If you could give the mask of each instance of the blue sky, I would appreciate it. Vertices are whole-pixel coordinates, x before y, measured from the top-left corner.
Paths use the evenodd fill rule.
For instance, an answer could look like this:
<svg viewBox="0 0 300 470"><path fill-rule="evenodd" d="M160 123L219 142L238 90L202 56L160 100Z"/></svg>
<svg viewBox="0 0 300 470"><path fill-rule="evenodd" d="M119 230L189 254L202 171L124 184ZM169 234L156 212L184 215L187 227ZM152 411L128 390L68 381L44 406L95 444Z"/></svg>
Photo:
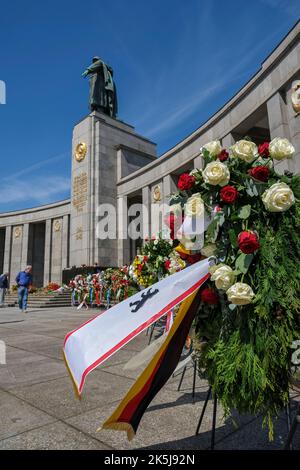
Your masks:
<svg viewBox="0 0 300 470"><path fill-rule="evenodd" d="M82 78L81 74L94 55L99 55L113 67L119 97L119 118L135 126L137 132L157 142L159 155L197 128L230 98L258 69L261 63L294 24L300 16L300 0L254 0L250 2L234 0L92 0L88 2L63 0L47 2L13 0L2 4L0 19L0 80L5 81L7 89L7 105L0 105L1 166L0 181L0 212L44 204L69 197L72 128L74 124L88 113L88 81Z"/></svg>

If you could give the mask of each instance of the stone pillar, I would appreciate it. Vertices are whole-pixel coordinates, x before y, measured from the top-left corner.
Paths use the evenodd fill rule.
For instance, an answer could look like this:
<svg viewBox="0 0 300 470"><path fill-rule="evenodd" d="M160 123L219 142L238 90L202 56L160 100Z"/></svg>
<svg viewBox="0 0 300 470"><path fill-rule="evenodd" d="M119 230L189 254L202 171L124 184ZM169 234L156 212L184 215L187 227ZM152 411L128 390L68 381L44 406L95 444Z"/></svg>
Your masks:
<svg viewBox="0 0 300 470"><path fill-rule="evenodd" d="M69 267L69 215L65 215L64 217L63 215L62 228L62 269Z"/></svg>
<svg viewBox="0 0 300 470"><path fill-rule="evenodd" d="M290 137L291 141L295 148L295 154L292 161L289 162L291 171L295 173L300 173L300 113L297 114L292 105L291 95L293 91L292 87L294 83L290 83L287 93L287 114L288 122Z"/></svg>
<svg viewBox="0 0 300 470"><path fill-rule="evenodd" d="M177 188L176 184L171 175L168 175L163 178L163 200L165 204L168 204L171 196L173 193L177 192Z"/></svg>
<svg viewBox="0 0 300 470"><path fill-rule="evenodd" d="M23 225L23 230L22 245L21 264L21 269L23 270L26 266L28 263L28 254L29 234L29 223L27 223Z"/></svg>
<svg viewBox="0 0 300 470"><path fill-rule="evenodd" d="M199 155L193 159L193 163L194 169L202 169L203 167L203 159L201 155Z"/></svg>
<svg viewBox="0 0 300 470"><path fill-rule="evenodd" d="M227 151L235 142L235 141L232 134L230 133L223 137L221 142L224 149L225 148Z"/></svg>
<svg viewBox="0 0 300 470"><path fill-rule="evenodd" d="M271 140L276 137L280 137L290 139L290 135L288 123L287 114L286 104L281 93L277 91L267 102L267 107L269 124ZM285 160L281 162L274 162L274 167L277 172L282 173L286 170L291 170L290 166L289 161Z"/></svg>
<svg viewBox="0 0 300 470"><path fill-rule="evenodd" d="M12 228L11 252L10 263L10 274L13 280L16 276L20 270L25 268L21 265L22 253L22 247L23 229L23 225L17 225Z"/></svg>
<svg viewBox="0 0 300 470"><path fill-rule="evenodd" d="M143 240L148 237L149 239L150 235L150 230L151 218L150 220L151 212L151 192L149 186L147 186L142 189L142 196L143 212L142 216L143 226Z"/></svg>
<svg viewBox="0 0 300 470"><path fill-rule="evenodd" d="M44 286L45 286L50 282L51 278L51 254L52 232L52 222L51 218L46 220L45 229L45 244L44 265Z"/></svg>
<svg viewBox="0 0 300 470"><path fill-rule="evenodd" d="M52 282L60 283L62 275L62 241L63 219L61 218L53 219L52 226L51 252L50 277Z"/></svg>
<svg viewBox="0 0 300 470"><path fill-rule="evenodd" d="M10 274L11 247L12 232L12 228L11 226L7 226L6 228L5 239L4 258L3 268L3 272L9 272ZM12 285L12 283L10 280L10 284Z"/></svg>
<svg viewBox="0 0 300 470"><path fill-rule="evenodd" d="M164 180L158 181L150 187L150 207L151 213L150 218L151 222L150 227L150 237L159 235L157 234L162 231L163 225L163 217L164 193L164 189L166 189L166 197L168 192L169 194L170 183L168 180L166 184L166 188L164 186ZM160 197L158 196L160 191Z"/></svg>
<svg viewBox="0 0 300 470"><path fill-rule="evenodd" d="M117 199L118 227L118 266L121 266L125 264L130 262L130 241L128 237L128 207L127 196L122 196Z"/></svg>
<svg viewBox="0 0 300 470"><path fill-rule="evenodd" d="M163 201L162 201L164 204L162 212L163 216L162 225L163 232L167 231L169 235L169 228L165 225L164 220L165 215L169 212L169 202L172 194L176 193L177 191L177 186L172 176L173 175L168 175L163 178Z"/></svg>

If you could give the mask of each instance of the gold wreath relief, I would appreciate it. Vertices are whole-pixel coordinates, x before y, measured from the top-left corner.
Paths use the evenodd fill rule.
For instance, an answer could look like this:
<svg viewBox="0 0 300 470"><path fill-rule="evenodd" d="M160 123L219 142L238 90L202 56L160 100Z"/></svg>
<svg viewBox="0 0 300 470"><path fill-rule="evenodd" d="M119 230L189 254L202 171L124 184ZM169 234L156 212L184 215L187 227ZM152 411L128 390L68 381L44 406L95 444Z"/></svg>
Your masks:
<svg viewBox="0 0 300 470"><path fill-rule="evenodd" d="M61 229L61 224L60 220L55 220L53 226L54 226L54 230L55 232L59 232Z"/></svg>
<svg viewBox="0 0 300 470"><path fill-rule="evenodd" d="M85 142L81 142L79 143L78 143L75 149L75 159L79 162L83 161L87 153L87 145Z"/></svg>
<svg viewBox="0 0 300 470"><path fill-rule="evenodd" d="M159 185L158 185L154 187L153 192L153 199L156 203L157 202L161 200L161 190Z"/></svg>
<svg viewBox="0 0 300 470"><path fill-rule="evenodd" d="M14 231L14 237L16 238L20 238L20 237L22 234L22 228L20 227L16 227Z"/></svg>
<svg viewBox="0 0 300 470"><path fill-rule="evenodd" d="M292 87L292 92L291 97L292 105L294 110L298 115L300 112L300 80L296 80L298 81L293 82Z"/></svg>

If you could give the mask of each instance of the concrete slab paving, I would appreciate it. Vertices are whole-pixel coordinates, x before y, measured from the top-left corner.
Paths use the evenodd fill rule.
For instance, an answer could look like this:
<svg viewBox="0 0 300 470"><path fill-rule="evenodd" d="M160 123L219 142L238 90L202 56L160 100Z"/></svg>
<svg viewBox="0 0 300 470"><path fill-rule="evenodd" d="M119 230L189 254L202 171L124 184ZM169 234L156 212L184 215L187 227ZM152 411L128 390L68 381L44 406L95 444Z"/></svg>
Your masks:
<svg viewBox="0 0 300 470"><path fill-rule="evenodd" d="M0 391L0 414L1 418L0 431L0 441L9 437L11 437L32 429L39 426L48 424L57 420L54 418L32 406L20 399L19 399L7 392Z"/></svg>
<svg viewBox="0 0 300 470"><path fill-rule="evenodd" d="M122 398L130 386L128 380L116 375L102 372L92 373L87 381L83 396L81 400L75 397L70 378L66 373L65 377L49 382L43 382L29 386L15 387L13 391L15 396L23 399L30 404L36 404L42 410L63 419L70 417L101 406L105 406Z"/></svg>
<svg viewBox="0 0 300 470"><path fill-rule="evenodd" d="M66 375L65 367L62 361L50 358L46 356L7 346L6 349L6 365L0 365L0 386L3 390L14 388L21 385L29 385L47 381L55 378L62 377Z"/></svg>
<svg viewBox="0 0 300 470"><path fill-rule="evenodd" d="M0 309L0 340L5 341L7 349L7 364L0 365L0 449L178 449L208 449L210 445L212 413L212 401L210 401L198 436L194 435L207 391L207 382L197 376L195 402L193 403L192 394L193 368L187 371L180 391L177 391L180 375L170 379L147 409L135 439L129 443L124 432L108 431L95 431L109 416L132 385L142 368L132 371L124 370L124 364L135 354L147 346L149 337L144 332L89 375L82 401L75 398L71 382L62 359L61 352L64 336L98 312L94 310L79 310L71 308L34 309L25 316L13 308ZM261 430L261 417L234 415L235 423L230 419L224 420L222 408L218 406L216 437L216 449L281 449L287 433L285 415L275 423L275 440L269 444L267 430ZM299 429L296 439L295 448L300 442Z"/></svg>
<svg viewBox="0 0 300 470"><path fill-rule="evenodd" d="M109 450L112 448L95 440L66 424L61 422L56 422L25 432L13 437L5 439L0 441L0 450L16 449L17 450L28 450L32 449L41 450Z"/></svg>

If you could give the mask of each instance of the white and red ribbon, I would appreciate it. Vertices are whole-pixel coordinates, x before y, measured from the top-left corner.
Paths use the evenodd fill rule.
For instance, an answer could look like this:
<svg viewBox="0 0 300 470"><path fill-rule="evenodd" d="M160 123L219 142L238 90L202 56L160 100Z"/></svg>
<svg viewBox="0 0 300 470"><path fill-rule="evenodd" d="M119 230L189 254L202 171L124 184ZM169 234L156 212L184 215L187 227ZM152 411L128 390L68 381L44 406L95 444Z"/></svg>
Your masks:
<svg viewBox="0 0 300 470"><path fill-rule="evenodd" d="M206 259L195 264L164 279L107 310L94 317L73 331L67 334L64 344L64 355L75 385L79 394L82 392L87 375L138 335L190 295L201 286L210 275L209 271L210 261ZM149 288L152 293L157 290L159 291L150 297L136 310L136 305L132 303L141 301L143 295Z"/></svg>

